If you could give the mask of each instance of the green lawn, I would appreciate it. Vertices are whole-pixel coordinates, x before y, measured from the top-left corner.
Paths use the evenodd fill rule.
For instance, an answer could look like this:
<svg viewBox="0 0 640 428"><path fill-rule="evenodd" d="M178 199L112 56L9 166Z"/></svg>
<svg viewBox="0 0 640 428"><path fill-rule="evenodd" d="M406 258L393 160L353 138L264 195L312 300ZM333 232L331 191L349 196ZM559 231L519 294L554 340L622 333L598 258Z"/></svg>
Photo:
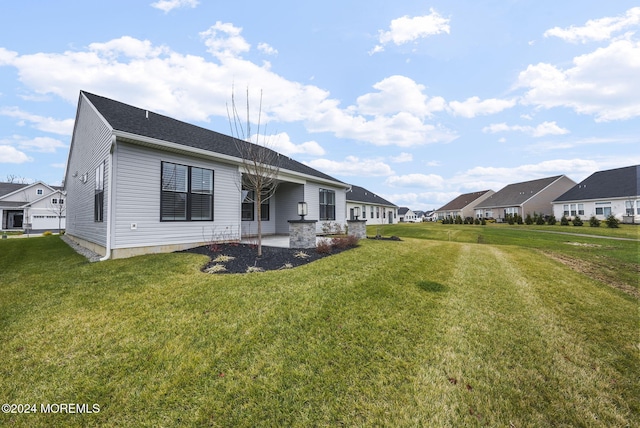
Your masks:
<svg viewBox="0 0 640 428"><path fill-rule="evenodd" d="M598 240L603 247L568 245L547 232L537 246L519 230L487 227L478 241L479 229L439 225L405 225L383 233L403 236L402 242L365 240L360 247L296 269L243 275L207 275L198 271L206 258L191 254L161 254L90 264L56 237L0 240L0 402L22 404L63 403L99 404L99 414L0 414L0 426L343 426L638 426L640 420L639 300L598 279L571 269L548 253L594 262L598 248L622 267L639 269L637 242ZM598 238L571 237L570 241L590 243ZM626 281L629 275L615 271L617 281Z"/></svg>

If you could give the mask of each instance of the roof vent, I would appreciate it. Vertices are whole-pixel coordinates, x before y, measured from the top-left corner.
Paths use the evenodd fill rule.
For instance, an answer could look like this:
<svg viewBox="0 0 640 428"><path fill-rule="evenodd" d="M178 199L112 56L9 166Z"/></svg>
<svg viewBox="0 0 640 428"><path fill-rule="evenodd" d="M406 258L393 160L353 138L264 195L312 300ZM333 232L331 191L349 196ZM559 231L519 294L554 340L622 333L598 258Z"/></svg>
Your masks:
<svg viewBox="0 0 640 428"><path fill-rule="evenodd" d="M145 112L146 119L150 118L149 117L149 112L147 109Z"/></svg>

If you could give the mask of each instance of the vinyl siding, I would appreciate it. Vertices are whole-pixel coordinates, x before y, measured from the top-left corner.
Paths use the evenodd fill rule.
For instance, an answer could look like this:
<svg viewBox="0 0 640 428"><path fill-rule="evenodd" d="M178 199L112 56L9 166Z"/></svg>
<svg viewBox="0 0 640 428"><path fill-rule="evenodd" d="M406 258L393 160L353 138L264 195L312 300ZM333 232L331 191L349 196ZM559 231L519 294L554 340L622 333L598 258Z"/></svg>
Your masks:
<svg viewBox="0 0 640 428"><path fill-rule="evenodd" d="M240 201L239 172L236 166L188 156L166 152L123 142L119 142L115 153L117 176L114 198L117 211L113 249L182 244L196 244L218 240L239 239L240 231ZM161 173L161 165L162 161L214 170L214 221L160 221Z"/></svg>
<svg viewBox="0 0 640 428"><path fill-rule="evenodd" d="M533 214L535 212L539 214L549 215L553 214L552 201L572 188L577 183L565 176L563 176L536 194L530 199L523 203L522 215Z"/></svg>
<svg viewBox="0 0 640 428"><path fill-rule="evenodd" d="M73 133L65 183L67 211L66 227L67 233L104 247L106 246L106 235L109 207L106 193L109 185L108 180L110 166L108 161L111 142L112 131L84 98L80 98L75 127ZM105 164L105 177L104 222L94 222L95 169L103 160ZM86 182L81 181L82 176L87 176Z"/></svg>
<svg viewBox="0 0 640 428"><path fill-rule="evenodd" d="M301 218L297 214L297 203L304 200L304 185L295 183L283 183L278 186L277 192L275 196L277 209L275 221L276 221L276 234L289 234L289 225L288 220L293 220ZM312 217L306 217L310 219Z"/></svg>
<svg viewBox="0 0 640 428"><path fill-rule="evenodd" d="M310 220L317 220L316 229L316 233L321 233L323 224L327 222L325 221L319 220L319 193L320 189L326 189L335 191L335 220L331 221L331 223L338 223L344 228L346 221L346 193L344 188L330 186L314 182L307 182L305 186L305 200L308 205L308 215L306 218Z"/></svg>

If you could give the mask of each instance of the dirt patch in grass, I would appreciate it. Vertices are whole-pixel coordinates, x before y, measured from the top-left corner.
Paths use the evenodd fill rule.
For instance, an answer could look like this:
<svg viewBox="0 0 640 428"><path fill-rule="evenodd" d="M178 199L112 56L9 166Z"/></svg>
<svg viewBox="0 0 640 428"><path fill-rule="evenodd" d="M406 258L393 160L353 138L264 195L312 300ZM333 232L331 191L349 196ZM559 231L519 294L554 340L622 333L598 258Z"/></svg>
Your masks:
<svg viewBox="0 0 640 428"><path fill-rule="evenodd" d="M563 255L551 253L545 253L545 255L564 264L573 270L579 272L619 290L640 300L640 292L637 288L622 282L614 280L611 275L608 275L606 267L584 261Z"/></svg>
<svg viewBox="0 0 640 428"><path fill-rule="evenodd" d="M319 259L336 254L349 249L345 248L330 247L330 252L320 254L315 248L305 249L294 249L262 246L262 257L257 257L257 247L253 245L233 244L221 244L202 246L182 251L192 253L203 254L209 257L210 261L202 268L203 272L215 274L230 273L249 273L288 269L307 264Z"/></svg>

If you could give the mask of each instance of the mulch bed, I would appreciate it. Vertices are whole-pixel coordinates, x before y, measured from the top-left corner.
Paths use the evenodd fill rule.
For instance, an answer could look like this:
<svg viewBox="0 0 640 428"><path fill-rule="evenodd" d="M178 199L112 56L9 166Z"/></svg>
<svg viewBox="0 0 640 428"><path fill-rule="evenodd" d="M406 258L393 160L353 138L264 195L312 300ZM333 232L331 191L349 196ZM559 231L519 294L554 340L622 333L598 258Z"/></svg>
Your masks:
<svg viewBox="0 0 640 428"><path fill-rule="evenodd" d="M201 270L207 273L240 273L257 272L288 269L307 264L325 257L337 254L354 247L352 246L329 245L331 250L319 252L317 248L303 249L297 249L262 246L262 256L258 258L256 245L233 243L207 245L184 250L186 252L207 255L210 260ZM400 238L393 236L389 238L377 236L371 239L400 241Z"/></svg>
<svg viewBox="0 0 640 428"><path fill-rule="evenodd" d="M287 269L310 263L316 260L338 253L345 250L335 248L329 253L318 253L315 248L307 249L294 249L262 246L262 257L257 257L257 249L256 245L240 244L218 244L198 247L183 251L192 253L203 254L212 259L201 269L205 272L212 273L245 273L249 271L265 271ZM221 256L226 256L230 260L222 261L214 261ZM215 265L223 265L225 270L216 271Z"/></svg>

